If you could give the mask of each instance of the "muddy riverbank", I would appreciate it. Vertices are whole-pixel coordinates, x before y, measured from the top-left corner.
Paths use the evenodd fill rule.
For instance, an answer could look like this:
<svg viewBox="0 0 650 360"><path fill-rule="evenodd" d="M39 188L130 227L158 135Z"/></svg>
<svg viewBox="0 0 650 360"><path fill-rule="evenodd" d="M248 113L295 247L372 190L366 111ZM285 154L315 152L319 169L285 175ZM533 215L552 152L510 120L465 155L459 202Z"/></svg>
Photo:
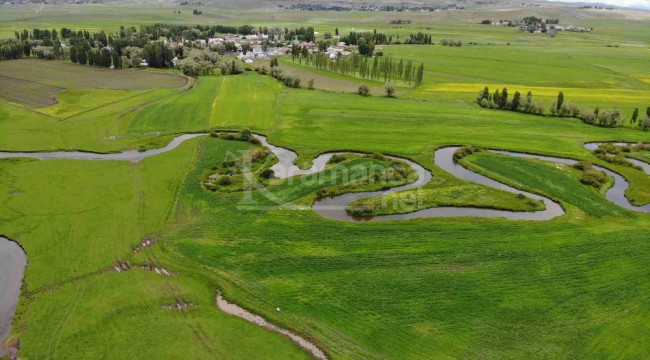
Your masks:
<svg viewBox="0 0 650 360"><path fill-rule="evenodd" d="M254 314L239 306L224 299L221 292L217 291L216 302L219 309L227 313L241 318L252 323L290 338L296 344L307 351L315 358L319 360L327 360L328 358L324 352L319 349L316 345L304 338L288 330L279 327L269 322L261 316Z"/></svg>

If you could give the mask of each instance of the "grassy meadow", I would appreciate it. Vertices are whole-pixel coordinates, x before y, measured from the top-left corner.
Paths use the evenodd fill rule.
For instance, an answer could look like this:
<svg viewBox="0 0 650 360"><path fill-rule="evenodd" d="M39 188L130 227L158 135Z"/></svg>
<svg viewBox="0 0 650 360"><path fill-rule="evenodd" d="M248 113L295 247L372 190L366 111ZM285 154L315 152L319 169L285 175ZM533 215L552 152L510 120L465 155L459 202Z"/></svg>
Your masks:
<svg viewBox="0 0 650 360"><path fill-rule="evenodd" d="M574 172L548 163L479 152L462 161L489 176L560 201L568 214L546 222L509 221L502 219L422 219L406 221L349 223L323 219L308 208L321 190L359 189L337 177L336 187L272 179L264 190L250 194L262 207L243 209L241 192L210 192L201 185L207 171L233 154L253 148L247 143L202 136L142 162L0 159L0 232L24 247L29 261L9 344L20 343L20 359L160 358L301 359L310 357L290 340L220 311L214 303L217 287L226 298L314 342L332 359L506 359L648 358L650 215L630 212L608 202L601 192L580 183ZM646 13L585 11L566 6L430 13L346 13L202 8L203 16L193 16L187 6L102 5L4 6L0 12L0 35L5 37L22 28L66 26L94 31L155 22L287 26L314 25L317 32L379 29L396 37L419 31L434 33L434 41L444 38L479 43L455 48L436 46L384 46L384 54L425 63L424 83L414 89L400 88L396 99L384 97L381 83L371 83L371 98L355 95L360 79L317 71L283 59L279 65L306 80L315 78L317 90L286 88L274 79L251 71L237 76L211 76L190 80L172 72L99 69L52 61L24 60L0 62L0 151L49 151L70 149L103 152L162 147L180 132L248 129L268 136L270 143L296 150L302 167L322 152L346 150L397 155L417 161L432 172L433 180L423 188L424 206L469 206L531 211L535 206L514 195L452 177L434 165L433 151L445 145L467 145L580 159L620 172L631 184L627 195L635 204L650 204L650 176L639 170L603 162L582 146L589 141L650 142L650 133L631 125L613 129L586 125L576 119L543 117L479 108L474 97L485 86L532 92L548 106L560 90L568 101L588 107L619 108L629 118L634 107L650 107L650 38ZM559 33L556 39L478 24L482 19L516 19L541 12L573 25L595 27L593 34ZM332 166L347 170L386 165L368 158L358 158ZM265 195L268 191L284 201L303 206L301 211L278 206ZM169 277L138 268L149 263L173 272ZM118 272L112 268L116 261L132 263L130 271ZM389 24L391 19L407 17L415 22L399 27ZM151 247L133 252L145 237L157 239ZM182 311L163 308L181 301L192 304ZM647 151L633 156L650 162Z"/></svg>

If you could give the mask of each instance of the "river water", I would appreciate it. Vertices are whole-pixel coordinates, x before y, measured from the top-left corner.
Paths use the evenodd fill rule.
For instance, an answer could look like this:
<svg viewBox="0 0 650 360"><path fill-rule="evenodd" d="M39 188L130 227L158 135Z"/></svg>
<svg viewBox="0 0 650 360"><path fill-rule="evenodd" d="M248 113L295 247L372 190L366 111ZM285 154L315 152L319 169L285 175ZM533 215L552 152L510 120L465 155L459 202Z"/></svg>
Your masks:
<svg viewBox="0 0 650 360"><path fill-rule="evenodd" d="M347 206L354 201L419 188L431 181L432 177L431 172L415 162L403 158L389 157L394 160L403 162L412 168L418 175L418 179L413 183L379 191L352 193L320 199L313 204L313 211L328 219L353 222L362 221L390 221L423 218L466 217L503 218L514 220L531 220L540 221L549 220L564 214L563 208L551 199L535 194L519 190L474 172L453 162L453 154L459 147L445 147L435 151L435 165L459 178L515 194L522 194L530 198L543 201L545 205L545 210L533 212L514 212L510 211L464 207L442 207L419 210L411 213L369 217L352 217L346 211ZM18 244L0 236L0 345L6 340L10 333L11 322L18 302L24 270L27 263L26 255ZM207 134L184 134L175 138L165 147L141 152L136 150L108 154L74 151L42 152L0 152L0 158L18 158L92 160L122 160L136 163L146 158L173 150L185 141ZM322 171L334 154L350 154L350 152L334 152L322 154L314 159L311 169L300 169L294 164L298 154L290 150L269 144L265 136L254 135L260 142L278 157L279 161L271 168L277 178L283 179L298 175L314 174ZM308 341L283 329L277 327L233 304L228 303L218 294L217 301L220 308L262 326L281 333L287 336L318 358L325 358L324 354ZM650 213L650 204L640 207L632 205L624 194L630 185L620 174L596 165L597 170L605 172L615 180L614 186L606 192L607 200L632 211ZM576 160L494 150L497 154L535 159L568 165L576 164ZM631 159L629 160L642 167L646 173L650 174L650 164ZM598 147L598 143L585 144L586 148L592 150ZM0 357L4 353L0 349Z"/></svg>
<svg viewBox="0 0 650 360"><path fill-rule="evenodd" d="M2 350L2 345L11 333L11 323L18 303L24 270L27 264L27 260L26 255L23 250L18 244L3 237L0 237L0 356L5 355L6 350Z"/></svg>
<svg viewBox="0 0 650 360"><path fill-rule="evenodd" d="M389 158L404 162L418 174L418 180L413 183L382 191L351 193L319 199L313 204L313 210L320 215L328 219L351 222L368 221L390 221L423 218L466 217L503 218L514 220L523 220L546 221L565 214L560 204L548 198L514 188L467 169L453 161L453 155L460 147L445 147L435 151L435 163L438 167L459 178L515 194L522 194L530 198L542 201L545 205L545 209L541 211L529 212L515 212L511 211L465 207L440 207L420 210L404 214L399 214L370 217L357 217L349 215L346 210L347 206L354 201L375 197L418 188L429 182L432 178L432 173L420 165L407 159L395 157ZM294 164L298 154L290 150L269 144L266 137L259 135L254 136L280 159L272 168L276 177L282 179L298 175L307 175L322 171L331 157L336 154L349 154L350 152L327 153L319 156L315 159L310 169L300 169ZM626 197L625 193L630 184L619 174L603 167L594 166L599 170L604 172L615 180L613 186L606 192L606 199L620 206L633 211L650 213L650 204L642 207L632 205ZM492 150L492 152L504 155L540 160L567 165L575 165L578 161L570 159L503 151ZM650 165L643 163L647 167L650 171ZM587 148L594 145L586 144Z"/></svg>

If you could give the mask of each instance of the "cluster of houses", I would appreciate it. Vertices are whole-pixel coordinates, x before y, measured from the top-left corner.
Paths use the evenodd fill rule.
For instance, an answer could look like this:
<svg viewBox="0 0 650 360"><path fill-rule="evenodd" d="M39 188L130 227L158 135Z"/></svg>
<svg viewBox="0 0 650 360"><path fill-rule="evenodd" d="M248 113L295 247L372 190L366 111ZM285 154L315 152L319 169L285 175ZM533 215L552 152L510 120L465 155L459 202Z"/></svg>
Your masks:
<svg viewBox="0 0 650 360"><path fill-rule="evenodd" d="M593 28L580 27L569 25L566 26L557 24L546 24L540 23L538 24L534 24L534 30L530 31L533 33L542 33L546 32L550 30L558 31L581 32L592 32ZM526 30L526 24L517 21L503 20L496 21L484 20L481 24L497 26L511 27L515 27L520 26L522 30Z"/></svg>
<svg viewBox="0 0 650 360"><path fill-rule="evenodd" d="M309 42L294 40L287 44L281 44L269 45L269 35L264 34L258 35L245 35L227 34L219 37L204 39L188 40L184 38L177 42L170 40L165 41L166 45L170 47L188 45L195 45L207 47L218 46L226 46L226 44L235 49L234 53L238 59L246 63L252 63L257 59L266 59L271 57L283 55L291 52L291 48L294 44L301 48L306 48L310 54L319 52L318 45L313 42ZM350 46L343 42L339 42L328 47L325 52L331 59L351 55L356 46Z"/></svg>
<svg viewBox="0 0 650 360"><path fill-rule="evenodd" d="M171 47L176 46L181 46L190 44L207 47L220 46L228 44L234 47L234 51L239 59L248 63L252 63L256 59L264 59L273 56L282 55L291 49L286 46L263 46L264 43L268 43L269 39L269 35L264 34L258 35L254 34L245 36L232 34L227 34L222 37L218 37L205 39L188 40L184 38L177 42L167 39L166 44Z"/></svg>

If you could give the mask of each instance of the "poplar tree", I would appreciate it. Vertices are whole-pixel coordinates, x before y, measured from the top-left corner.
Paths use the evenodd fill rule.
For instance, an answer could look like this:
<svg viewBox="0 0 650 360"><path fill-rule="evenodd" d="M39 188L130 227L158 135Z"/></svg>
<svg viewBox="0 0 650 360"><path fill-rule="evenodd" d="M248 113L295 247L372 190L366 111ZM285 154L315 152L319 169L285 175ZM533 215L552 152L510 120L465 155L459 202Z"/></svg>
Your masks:
<svg viewBox="0 0 650 360"><path fill-rule="evenodd" d="M511 110L514 111L518 111L518 110L520 103L520 98L521 96L519 92L517 91L516 91L513 98L511 106Z"/></svg>
<svg viewBox="0 0 650 360"><path fill-rule="evenodd" d="M424 66L422 62L421 65L418 67L416 77L416 85L418 85L422 82L423 76Z"/></svg>
<svg viewBox="0 0 650 360"><path fill-rule="evenodd" d="M633 114L631 118L630 123L632 124L636 123L636 122L638 118L639 113L639 109L637 108L635 108L633 112Z"/></svg>

